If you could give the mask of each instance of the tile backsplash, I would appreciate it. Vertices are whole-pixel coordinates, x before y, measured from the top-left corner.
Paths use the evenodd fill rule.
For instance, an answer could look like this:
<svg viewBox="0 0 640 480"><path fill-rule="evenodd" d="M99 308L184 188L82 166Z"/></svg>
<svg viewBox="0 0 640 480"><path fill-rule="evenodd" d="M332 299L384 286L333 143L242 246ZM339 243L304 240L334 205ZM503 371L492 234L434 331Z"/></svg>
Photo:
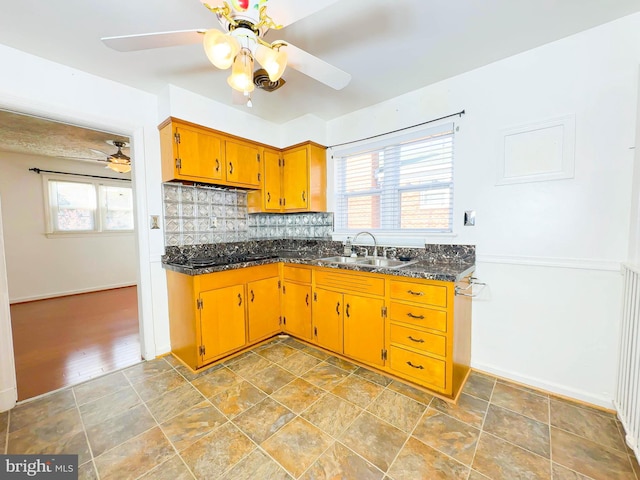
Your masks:
<svg viewBox="0 0 640 480"><path fill-rule="evenodd" d="M247 192L242 190L228 189L205 185L186 185L175 183L163 183L163 191L165 246L178 246L247 241L257 239L330 239L333 228L333 212L278 214L249 214L247 208Z"/></svg>

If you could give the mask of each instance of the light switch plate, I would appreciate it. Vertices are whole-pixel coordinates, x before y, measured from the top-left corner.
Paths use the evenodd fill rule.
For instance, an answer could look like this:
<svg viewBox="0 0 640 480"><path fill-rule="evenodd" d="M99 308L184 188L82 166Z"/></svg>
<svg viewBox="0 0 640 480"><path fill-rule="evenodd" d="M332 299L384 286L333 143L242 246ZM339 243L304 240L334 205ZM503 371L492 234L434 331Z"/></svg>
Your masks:
<svg viewBox="0 0 640 480"><path fill-rule="evenodd" d="M150 229L160 229L159 222L159 215L151 215L150 218Z"/></svg>
<svg viewBox="0 0 640 480"><path fill-rule="evenodd" d="M464 226L475 226L475 211L471 210L469 211L465 211L464 214Z"/></svg>

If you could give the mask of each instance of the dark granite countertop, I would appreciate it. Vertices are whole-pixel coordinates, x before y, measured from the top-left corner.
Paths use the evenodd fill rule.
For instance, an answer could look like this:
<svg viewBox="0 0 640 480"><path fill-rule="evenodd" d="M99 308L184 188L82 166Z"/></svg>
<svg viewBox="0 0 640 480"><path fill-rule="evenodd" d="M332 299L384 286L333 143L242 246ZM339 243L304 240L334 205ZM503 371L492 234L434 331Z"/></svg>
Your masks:
<svg viewBox="0 0 640 480"><path fill-rule="evenodd" d="M225 271L280 262L296 264L310 265L345 270L358 271L412 278L456 282L472 273L475 269L475 263L468 260L448 259L438 259L434 260L424 259L401 268L389 268L379 267L373 268L355 264L332 264L317 260L328 255L315 255L311 252L275 251L270 253L271 258L204 267L193 267L169 262L163 258L163 267L168 270L188 275L198 275Z"/></svg>

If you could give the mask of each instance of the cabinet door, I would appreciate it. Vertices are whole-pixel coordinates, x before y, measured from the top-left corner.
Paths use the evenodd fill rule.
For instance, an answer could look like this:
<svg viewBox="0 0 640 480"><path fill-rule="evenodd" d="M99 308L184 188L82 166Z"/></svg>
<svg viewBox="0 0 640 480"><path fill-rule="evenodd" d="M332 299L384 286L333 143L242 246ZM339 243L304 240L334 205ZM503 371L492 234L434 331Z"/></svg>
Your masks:
<svg viewBox="0 0 640 480"><path fill-rule="evenodd" d="M285 282L283 285L282 298L284 330L293 335L306 340L311 340L311 286Z"/></svg>
<svg viewBox="0 0 640 480"><path fill-rule="evenodd" d="M260 339L266 338L275 334L280 330L280 307L279 296L278 277L274 277L248 283L247 286L249 342L254 342Z"/></svg>
<svg viewBox="0 0 640 480"><path fill-rule="evenodd" d="M371 365L385 365L381 355L384 348L384 321L382 311L384 304L383 300L355 295L344 294L344 354Z"/></svg>
<svg viewBox="0 0 640 480"><path fill-rule="evenodd" d="M343 294L319 288L314 289L314 300L312 316L313 322L313 341L320 346L337 353L343 353L343 313L344 309L343 300Z"/></svg>
<svg viewBox="0 0 640 480"><path fill-rule="evenodd" d="M222 179L223 169L222 160L222 143L220 138L205 131L186 126L176 126L175 133L180 136L177 145L177 151L178 155L176 167L180 176L197 177L209 180L218 180Z"/></svg>
<svg viewBox="0 0 640 480"><path fill-rule="evenodd" d="M260 186L260 172L261 168L259 148L255 145L228 140L225 141L226 169L226 179L227 183L258 187Z"/></svg>
<svg viewBox="0 0 640 480"><path fill-rule="evenodd" d="M265 211L281 211L281 161L279 152L272 150L265 149L263 152L263 169L264 173L263 184L263 203Z"/></svg>
<svg viewBox="0 0 640 480"><path fill-rule="evenodd" d="M309 193L308 189L309 181L309 175L307 147L299 148L283 153L283 159L284 163L283 170L283 188L284 210L307 210L309 205Z"/></svg>
<svg viewBox="0 0 640 480"><path fill-rule="evenodd" d="M229 287L200 292L201 310L201 343L204 348L204 352L201 356L203 365L224 354L244 346L246 341L244 285L237 285Z"/></svg>

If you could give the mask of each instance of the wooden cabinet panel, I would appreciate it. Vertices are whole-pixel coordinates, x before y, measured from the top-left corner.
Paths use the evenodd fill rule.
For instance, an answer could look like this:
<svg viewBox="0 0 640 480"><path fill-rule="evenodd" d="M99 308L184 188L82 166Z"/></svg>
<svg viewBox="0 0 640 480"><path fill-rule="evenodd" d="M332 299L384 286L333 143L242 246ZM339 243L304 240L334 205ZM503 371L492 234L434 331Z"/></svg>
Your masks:
<svg viewBox="0 0 640 480"><path fill-rule="evenodd" d="M384 319L383 314L384 300L349 294L345 294L343 299L344 303L344 354L368 364L381 366L385 363L382 355L384 347Z"/></svg>
<svg viewBox="0 0 640 480"><path fill-rule="evenodd" d="M305 283L310 284L312 280L312 271L310 267L287 265L285 264L283 267L283 278L285 281L288 280L300 283Z"/></svg>
<svg viewBox="0 0 640 480"><path fill-rule="evenodd" d="M227 353L240 348L246 344L246 331L244 297L244 285L236 285L218 289L200 292L201 308L200 326L202 339L201 344L204 348L204 353L201 353L203 365Z"/></svg>
<svg viewBox="0 0 640 480"><path fill-rule="evenodd" d="M283 312L283 322L284 330L293 335L308 341L312 341L311 294L311 286L298 284L290 282L283 282L282 298Z"/></svg>
<svg viewBox="0 0 640 480"><path fill-rule="evenodd" d="M260 150L256 145L227 139L225 142L225 154L226 182L229 184L251 187L259 187L261 176Z"/></svg>
<svg viewBox="0 0 640 480"><path fill-rule="evenodd" d="M431 309L412 304L396 302L391 301L389 309L389 316L392 321L397 321L406 323L425 328L437 330L447 332L447 314L446 310L439 310Z"/></svg>
<svg viewBox="0 0 640 480"><path fill-rule="evenodd" d="M274 277L247 283L248 328L249 342L253 343L257 341L274 335L280 331L280 304L279 277Z"/></svg>
<svg viewBox="0 0 640 480"><path fill-rule="evenodd" d="M344 307L342 294L324 289L316 288L314 292L313 311L312 316L313 322L313 339L316 344L337 353L343 353L343 315Z"/></svg>
<svg viewBox="0 0 640 480"><path fill-rule="evenodd" d="M443 307L447 307L447 286L430 285L422 283L390 280L390 294L391 298L406 301Z"/></svg>
<svg viewBox="0 0 640 480"><path fill-rule="evenodd" d="M306 147L296 149L283 152L282 190L283 204L285 210L307 210L309 203L309 179L308 156L308 151Z"/></svg>
<svg viewBox="0 0 640 480"><path fill-rule="evenodd" d="M444 357L446 356L446 337L441 335L434 334L392 323L390 326L390 339L391 343L400 345L425 352L430 353Z"/></svg>
<svg viewBox="0 0 640 480"><path fill-rule="evenodd" d="M446 365L445 361L423 355L393 346L391 346L389 354L390 358L390 367L405 376L415 379L422 384L426 384L433 387L439 391L446 390L446 384L445 377Z"/></svg>
<svg viewBox="0 0 640 480"><path fill-rule="evenodd" d="M341 291L350 291L370 294L380 296L384 295L385 287L384 288L385 281L381 276L364 274L352 272L337 271L336 269L325 268L321 268L316 270L315 276L316 280L316 285L320 285L324 287L337 289Z"/></svg>
<svg viewBox="0 0 640 480"><path fill-rule="evenodd" d="M263 210L268 211L277 212L281 210L281 200L282 196L281 189L281 155L279 151L267 149L263 149L263 171L264 173L262 193L263 197Z"/></svg>

